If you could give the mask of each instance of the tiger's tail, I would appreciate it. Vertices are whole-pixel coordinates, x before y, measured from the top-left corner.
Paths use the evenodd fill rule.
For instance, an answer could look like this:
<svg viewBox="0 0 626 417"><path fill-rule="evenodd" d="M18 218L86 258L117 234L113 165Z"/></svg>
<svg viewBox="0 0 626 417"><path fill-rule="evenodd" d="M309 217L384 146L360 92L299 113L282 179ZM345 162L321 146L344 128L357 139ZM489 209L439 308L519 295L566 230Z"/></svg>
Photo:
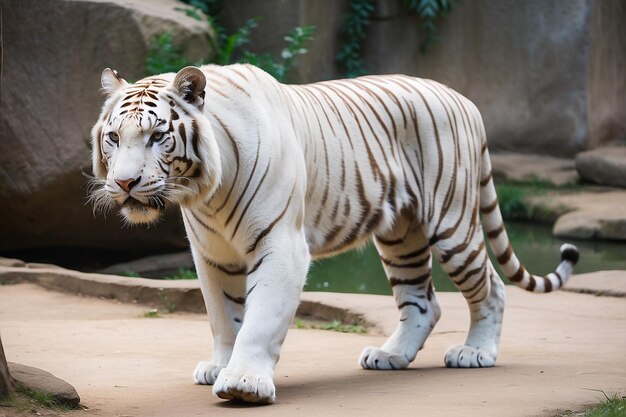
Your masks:
<svg viewBox="0 0 626 417"><path fill-rule="evenodd" d="M572 274L575 265L579 258L579 252L576 246L567 243L560 246L561 260L554 272L548 274L544 277L530 274L524 267L514 253L505 229L497 198L496 192L493 180L491 163L486 145L484 143L482 151L482 162L480 188L480 210L483 218L482 223L489 243L506 278L519 287L532 292L544 293L559 289L565 284Z"/></svg>

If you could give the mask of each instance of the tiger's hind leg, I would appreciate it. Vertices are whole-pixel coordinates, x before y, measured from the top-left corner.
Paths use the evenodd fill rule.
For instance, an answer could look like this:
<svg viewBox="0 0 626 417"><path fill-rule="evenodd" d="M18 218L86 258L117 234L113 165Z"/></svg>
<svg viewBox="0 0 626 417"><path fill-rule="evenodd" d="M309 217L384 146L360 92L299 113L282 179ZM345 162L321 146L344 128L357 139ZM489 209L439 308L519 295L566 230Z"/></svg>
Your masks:
<svg viewBox="0 0 626 417"><path fill-rule="evenodd" d="M469 234L469 240L450 248L444 249L445 241L439 242L433 246L433 251L437 256L444 270L450 277L466 299L470 312L470 328L465 344L449 348L444 359L446 367L463 368L490 367L494 366L497 358L503 317L505 299L504 284L494 269L488 257L481 226L471 229L475 232Z"/></svg>
<svg viewBox="0 0 626 417"><path fill-rule="evenodd" d="M440 309L436 299L431 277L431 257L429 244L423 233L420 225L404 216L398 219L392 231L374 239L375 244L379 252L385 271L390 282L395 300L400 311L400 319L395 331L380 348L366 347L360 357L360 365L366 369L402 369L407 367L415 358L440 316Z"/></svg>

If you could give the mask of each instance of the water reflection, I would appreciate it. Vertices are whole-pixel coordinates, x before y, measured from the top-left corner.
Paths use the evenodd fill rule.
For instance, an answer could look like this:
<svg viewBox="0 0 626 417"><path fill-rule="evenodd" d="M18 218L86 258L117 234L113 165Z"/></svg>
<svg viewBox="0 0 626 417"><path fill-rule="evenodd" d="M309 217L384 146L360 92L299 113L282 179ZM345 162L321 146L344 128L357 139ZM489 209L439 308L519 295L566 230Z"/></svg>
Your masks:
<svg viewBox="0 0 626 417"><path fill-rule="evenodd" d="M559 248L562 243L569 242L576 244L581 252L581 259L576 268L577 273L616 269L626 269L626 244L603 242L577 241L558 239L553 237L549 226L526 223L507 222L507 230L517 256L532 273L543 275L553 271L559 260ZM311 268L305 290L378 294L392 294L375 248L370 244L363 249L314 263ZM438 291L456 291L456 287L444 273L435 261L432 268L435 285Z"/></svg>

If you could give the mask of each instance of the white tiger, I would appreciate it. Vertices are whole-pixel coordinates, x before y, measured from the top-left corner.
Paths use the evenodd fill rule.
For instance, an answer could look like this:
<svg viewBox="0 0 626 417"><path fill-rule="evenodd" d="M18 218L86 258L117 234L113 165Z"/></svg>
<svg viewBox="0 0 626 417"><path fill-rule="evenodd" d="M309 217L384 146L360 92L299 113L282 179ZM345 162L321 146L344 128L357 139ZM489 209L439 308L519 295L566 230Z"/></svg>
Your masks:
<svg viewBox="0 0 626 417"><path fill-rule="evenodd" d="M437 82L400 75L372 76L297 86L280 84L263 71L248 65L188 67L175 74L152 76L130 85L109 68L102 73L102 86L108 97L92 132L94 173L98 184L92 196L97 210L117 204L129 223L149 223L158 219L167 201L180 205L214 336L213 359L198 364L193 375L198 384L214 384L213 392L222 398L258 402L275 401L274 372L282 344L297 307L311 259L329 256L359 245L373 236L401 314L397 329L381 348L367 347L359 359L363 369L402 369L411 363L441 315L431 280L431 251L468 301L472 321L465 344L449 349L444 358L447 367L490 367L496 363L504 305L504 287L486 253L483 226L505 276L527 291L546 292L560 288L570 276L579 254L572 244L561 247L562 260L554 273L542 278L528 273L513 253L498 208L482 119L476 107L466 98Z"/></svg>

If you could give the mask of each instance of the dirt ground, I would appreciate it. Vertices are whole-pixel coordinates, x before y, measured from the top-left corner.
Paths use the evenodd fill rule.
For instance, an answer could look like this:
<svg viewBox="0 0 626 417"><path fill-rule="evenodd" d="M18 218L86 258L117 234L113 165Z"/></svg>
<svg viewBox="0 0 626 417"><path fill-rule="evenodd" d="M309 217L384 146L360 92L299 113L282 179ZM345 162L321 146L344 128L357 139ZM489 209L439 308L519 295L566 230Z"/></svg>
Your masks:
<svg viewBox="0 0 626 417"><path fill-rule="evenodd" d="M604 398L600 391L626 393L626 298L597 296L562 292L545 295L528 294L516 288L508 288L500 356L496 368L463 370L443 368L443 356L448 346L463 342L468 324L467 306L459 293L438 294L444 315L410 369L402 371L365 371L358 366L357 359L364 346L381 344L393 329L397 314L392 297L306 293L305 298L341 306L362 314L379 329L367 335L344 334L330 331L291 329L286 340L276 374L277 402L270 406L252 407L220 400L212 394L210 387L193 385L191 374L197 361L210 358L211 334L207 318L202 314L174 313L155 318L143 317L150 307L50 291L33 284L0 285L0 331L8 360L44 369L67 381L76 388L86 409L67 413L72 415L140 417L241 416L379 416L383 415L464 416L554 416L558 410L576 409Z"/></svg>

